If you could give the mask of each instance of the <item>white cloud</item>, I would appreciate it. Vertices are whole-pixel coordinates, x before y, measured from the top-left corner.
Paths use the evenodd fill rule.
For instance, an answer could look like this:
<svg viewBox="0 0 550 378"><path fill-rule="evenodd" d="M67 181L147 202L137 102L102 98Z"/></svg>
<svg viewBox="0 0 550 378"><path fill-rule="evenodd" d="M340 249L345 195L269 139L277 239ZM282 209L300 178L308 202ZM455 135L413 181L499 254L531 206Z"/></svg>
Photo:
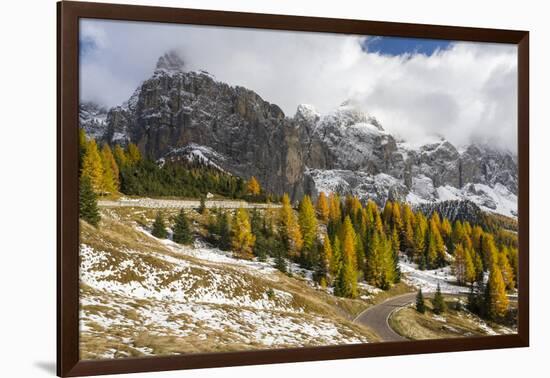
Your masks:
<svg viewBox="0 0 550 378"><path fill-rule="evenodd" d="M517 140L517 87L516 46L510 45L467 43L454 43L447 49L437 52L430 56L419 54L388 56L362 51L361 45L365 37L319 33L306 33L113 21L83 20L80 25L84 37L96 41L96 48L87 52L81 60L81 99L101 102L111 106L126 101L138 84L151 75L158 57L171 48L179 50L190 69L205 69L221 80L231 84L244 86L257 92L267 101L277 104L291 117L299 103L313 104L320 112L328 112L347 99L354 99L370 114L376 116L387 130L413 142L420 142L428 135L439 134L460 145L474 140L489 142L515 152Z"/></svg>

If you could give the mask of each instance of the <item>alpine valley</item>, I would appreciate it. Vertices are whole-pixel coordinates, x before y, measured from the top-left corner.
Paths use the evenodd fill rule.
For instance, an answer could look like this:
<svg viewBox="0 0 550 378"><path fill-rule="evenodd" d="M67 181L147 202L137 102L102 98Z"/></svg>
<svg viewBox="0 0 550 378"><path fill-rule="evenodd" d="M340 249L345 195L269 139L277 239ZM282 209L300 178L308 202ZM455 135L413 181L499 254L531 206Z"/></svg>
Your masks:
<svg viewBox="0 0 550 378"><path fill-rule="evenodd" d="M167 159L197 159L242 178L256 177L267 191L277 194L288 193L295 202L305 194L316 197L319 192L335 192L342 195L351 194L362 200L372 199L381 206L388 199L426 207L435 203L451 201L446 207L473 208L461 202L470 201L483 211L515 218L517 213L518 175L516 154L483 145L455 146L445 139L436 137L424 145L414 146L393 136L384 129L374 116L364 113L350 100L327 114L319 114L312 105L299 105L294 115L290 118L275 104L271 104L249 89L217 81L214 76L204 71L187 71L183 60L174 52L168 52L159 59L153 75L142 83L124 105L108 109L94 103L85 102L80 105L80 125L90 137L111 144L135 143L144 155L161 162Z"/></svg>
<svg viewBox="0 0 550 378"><path fill-rule="evenodd" d="M125 103L110 109L91 102L80 103L79 159L80 275L80 359L102 359L303 347L507 334L517 331L518 238L517 233L517 156L486 145L456 146L438 136L417 147L390 134L374 116L365 113L351 100L324 115L310 105L299 105L291 118L250 89L223 83L207 72L189 70L175 51L161 55L151 77L145 80Z"/></svg>

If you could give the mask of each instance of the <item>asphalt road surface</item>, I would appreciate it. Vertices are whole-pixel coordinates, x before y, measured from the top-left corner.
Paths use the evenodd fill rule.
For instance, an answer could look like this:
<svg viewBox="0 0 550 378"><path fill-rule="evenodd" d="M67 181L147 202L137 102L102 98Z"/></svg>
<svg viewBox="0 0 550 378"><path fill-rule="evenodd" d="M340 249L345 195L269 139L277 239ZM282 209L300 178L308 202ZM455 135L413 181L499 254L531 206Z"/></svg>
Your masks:
<svg viewBox="0 0 550 378"><path fill-rule="evenodd" d="M382 341L403 341L407 339L397 334L389 325L388 320L392 312L399 308L403 307L415 302L417 293L408 293L399 296L393 297L380 304L370 307L357 316L354 320L354 322L365 325L378 334Z"/></svg>

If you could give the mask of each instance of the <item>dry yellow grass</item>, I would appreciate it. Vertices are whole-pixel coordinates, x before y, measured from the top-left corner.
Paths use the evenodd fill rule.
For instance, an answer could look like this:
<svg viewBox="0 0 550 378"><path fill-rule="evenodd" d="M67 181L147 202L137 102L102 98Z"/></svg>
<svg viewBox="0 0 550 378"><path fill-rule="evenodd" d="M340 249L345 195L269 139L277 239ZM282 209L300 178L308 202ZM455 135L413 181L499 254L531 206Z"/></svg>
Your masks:
<svg viewBox="0 0 550 378"><path fill-rule="evenodd" d="M194 277L192 282L188 282L192 290L197 291L212 281L212 270L228 276L243 279L247 285L241 285L237 279L231 287L219 287L220 293L229 296L246 296L252 300L259 300L266 297L277 306L282 299L275 295L265 294L277 290L290 294L292 299L290 306L293 312L272 314L297 325L307 322L314 323L322 320L336 325L341 335L352 338L359 336L371 342L379 341L377 336L366 327L352 323L351 319L369 305L366 301L337 298L320 289L316 289L299 276L290 277L279 272L271 273L268 278L258 274L250 274L238 267L216 262L203 260L175 252L162 243L136 229L136 225L150 226L158 210L151 209L113 208L102 210L102 221L99 229L92 227L85 222L81 222L81 242L97 251L104 251L105 258L96 264L93 269L115 272L104 279L121 283L142 283L147 270L152 267L164 272L156 284L160 287L166 287L175 282ZM185 314L172 314L164 320L179 329L179 333L155 324L142 314L164 307L162 301L152 298L126 298L117 294L95 289L81 282L80 296L88 301L80 307L87 316L81 336L81 358L86 359L135 357L146 355L162 355L260 349L266 349L266 344L255 338L255 329L243 318L237 330L228 328L213 329ZM224 304L206 304L210 308L238 318L240 309ZM198 231L204 231L206 218L189 209L188 214ZM183 273L172 268L167 257L189 262L189 268ZM324 345L321 336L303 335L302 346ZM296 347L294 343L278 340L277 347ZM121 264L132 260L132 270L119 269ZM114 320L104 325L92 320L96 317ZM165 219L177 214L177 210L166 210Z"/></svg>
<svg viewBox="0 0 550 378"><path fill-rule="evenodd" d="M465 310L455 308L457 302L453 300L447 301L448 309L444 314L436 315L431 311L432 307L431 300L426 300L427 310L425 314L420 314L412 307L405 307L394 312L389 319L390 326L399 334L409 339L414 340L433 339L463 337L480 336L486 336L490 334L505 333L509 331L503 327L485 322L474 315Z"/></svg>

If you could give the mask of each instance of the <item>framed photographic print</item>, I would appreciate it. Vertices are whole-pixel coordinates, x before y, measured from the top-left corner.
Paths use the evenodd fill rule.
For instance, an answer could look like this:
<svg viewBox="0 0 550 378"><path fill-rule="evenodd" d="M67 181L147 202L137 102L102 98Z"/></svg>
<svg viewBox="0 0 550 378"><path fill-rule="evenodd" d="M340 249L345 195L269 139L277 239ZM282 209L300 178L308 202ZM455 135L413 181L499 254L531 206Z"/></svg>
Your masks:
<svg viewBox="0 0 550 378"><path fill-rule="evenodd" d="M529 334L529 160L529 32L518 31L209 11L63 1L58 4L58 376L73 376L120 373L528 346Z"/></svg>

